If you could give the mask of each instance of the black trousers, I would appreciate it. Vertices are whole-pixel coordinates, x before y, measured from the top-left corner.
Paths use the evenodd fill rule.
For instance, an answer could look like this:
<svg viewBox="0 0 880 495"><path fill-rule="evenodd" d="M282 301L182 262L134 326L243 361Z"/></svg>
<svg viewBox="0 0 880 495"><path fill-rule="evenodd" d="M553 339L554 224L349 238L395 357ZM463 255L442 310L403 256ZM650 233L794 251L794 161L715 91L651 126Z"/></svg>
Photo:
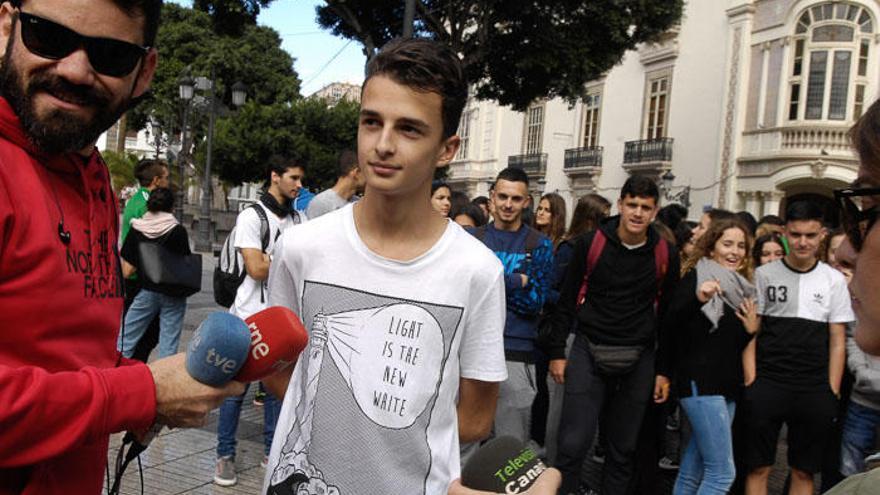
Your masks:
<svg viewBox="0 0 880 495"><path fill-rule="evenodd" d="M575 339L565 372L565 386L558 440L557 468L561 471L564 480L560 493L574 492L578 487L583 464L596 431L600 411L604 411L604 431L606 436L607 448L600 492L604 495L626 494L633 474L634 456L644 414L652 395L655 373L655 351L651 348L646 350L632 371L624 375L611 377L603 375L596 370L584 336L579 334Z"/></svg>

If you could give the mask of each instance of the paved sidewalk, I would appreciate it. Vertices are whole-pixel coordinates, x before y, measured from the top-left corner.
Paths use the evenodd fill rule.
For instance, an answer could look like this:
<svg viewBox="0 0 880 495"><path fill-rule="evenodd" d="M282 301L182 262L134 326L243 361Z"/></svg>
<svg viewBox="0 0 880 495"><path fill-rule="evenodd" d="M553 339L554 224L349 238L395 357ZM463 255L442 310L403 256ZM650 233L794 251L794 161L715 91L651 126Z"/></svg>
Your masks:
<svg viewBox="0 0 880 495"><path fill-rule="evenodd" d="M263 454L262 427L262 408L253 405L253 394L256 387L250 387L244 402L239 425L236 462L239 480L235 486L226 488L213 484L218 412L212 412L206 425L198 429L186 429L164 430L141 456L143 471L143 493L149 495L168 495L181 494L254 495L260 493L264 472L260 465ZM181 352L185 349L199 323L211 312L225 310L214 303L212 289L213 259L205 255L203 267L203 290L189 299L180 346ZM785 478L785 446L782 442L778 451L777 466L771 475L769 495L780 495ZM123 479L121 494L141 495L140 478L137 463L133 462L128 468ZM601 465L588 458L584 468L583 479L596 486L601 475ZM658 494L670 494L676 472L663 472ZM108 465L113 466L122 434L111 437ZM386 495L406 495L402 494L381 494Z"/></svg>

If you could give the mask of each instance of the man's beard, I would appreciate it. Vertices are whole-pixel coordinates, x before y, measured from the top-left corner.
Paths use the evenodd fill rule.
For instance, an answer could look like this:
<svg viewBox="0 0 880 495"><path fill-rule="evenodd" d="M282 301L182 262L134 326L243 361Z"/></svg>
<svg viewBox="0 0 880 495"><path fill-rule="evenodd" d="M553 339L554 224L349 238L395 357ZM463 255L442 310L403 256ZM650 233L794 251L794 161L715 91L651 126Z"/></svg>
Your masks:
<svg viewBox="0 0 880 495"><path fill-rule="evenodd" d="M14 30L10 37L0 69L0 93L9 103L18 117L29 140L40 150L50 154L80 151L93 144L104 131L114 124L127 109L131 99L126 98L114 105L109 95L105 92L89 86L75 85L65 79L51 74L45 70L34 73L26 86L23 80L23 76L14 63L12 58L15 36ZM59 109L51 110L42 118L37 115L33 98L40 90L65 101L85 106L93 110L94 114L91 119L75 116Z"/></svg>

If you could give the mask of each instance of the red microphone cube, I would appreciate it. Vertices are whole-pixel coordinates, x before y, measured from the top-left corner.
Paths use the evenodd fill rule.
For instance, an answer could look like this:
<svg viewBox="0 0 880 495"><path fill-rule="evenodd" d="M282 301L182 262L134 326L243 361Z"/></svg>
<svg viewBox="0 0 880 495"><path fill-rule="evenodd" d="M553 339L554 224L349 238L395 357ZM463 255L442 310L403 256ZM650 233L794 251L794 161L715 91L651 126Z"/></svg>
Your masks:
<svg viewBox="0 0 880 495"><path fill-rule="evenodd" d="M251 342L247 358L244 364L235 379L242 382L250 382L259 380L276 372L294 363L308 342L308 335L302 323L296 314L288 308L280 306L273 306L252 315L245 320L251 335Z"/></svg>

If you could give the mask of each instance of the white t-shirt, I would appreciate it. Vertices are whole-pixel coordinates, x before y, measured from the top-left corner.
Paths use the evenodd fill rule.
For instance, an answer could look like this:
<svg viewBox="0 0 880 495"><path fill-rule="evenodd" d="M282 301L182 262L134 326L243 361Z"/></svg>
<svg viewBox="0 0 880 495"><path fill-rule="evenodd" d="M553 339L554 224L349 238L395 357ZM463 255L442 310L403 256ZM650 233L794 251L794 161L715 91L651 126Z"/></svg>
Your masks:
<svg viewBox="0 0 880 495"><path fill-rule="evenodd" d="M265 493L294 493L298 483L305 482L309 493L346 494L445 494L450 481L460 475L456 406L460 377L495 382L507 379L503 347L505 307L502 264L490 250L452 221L433 248L409 263L386 259L369 250L357 234L350 205L287 231L282 237L269 280L270 305L285 305L301 316L311 342L296 364L276 429L264 485Z"/></svg>
<svg viewBox="0 0 880 495"><path fill-rule="evenodd" d="M266 290L267 286L266 281L258 281L247 275L237 290L235 299L228 312L243 319L267 307L268 297ZM233 241L233 247L238 251L245 248L250 248L262 250L261 227L261 221L259 216L253 208L249 207L240 212L236 220L235 231L235 237ZM258 206L265 211L269 224L269 240L266 253L272 255L276 242L282 232L294 225L293 217L289 216L281 219L258 202Z"/></svg>

